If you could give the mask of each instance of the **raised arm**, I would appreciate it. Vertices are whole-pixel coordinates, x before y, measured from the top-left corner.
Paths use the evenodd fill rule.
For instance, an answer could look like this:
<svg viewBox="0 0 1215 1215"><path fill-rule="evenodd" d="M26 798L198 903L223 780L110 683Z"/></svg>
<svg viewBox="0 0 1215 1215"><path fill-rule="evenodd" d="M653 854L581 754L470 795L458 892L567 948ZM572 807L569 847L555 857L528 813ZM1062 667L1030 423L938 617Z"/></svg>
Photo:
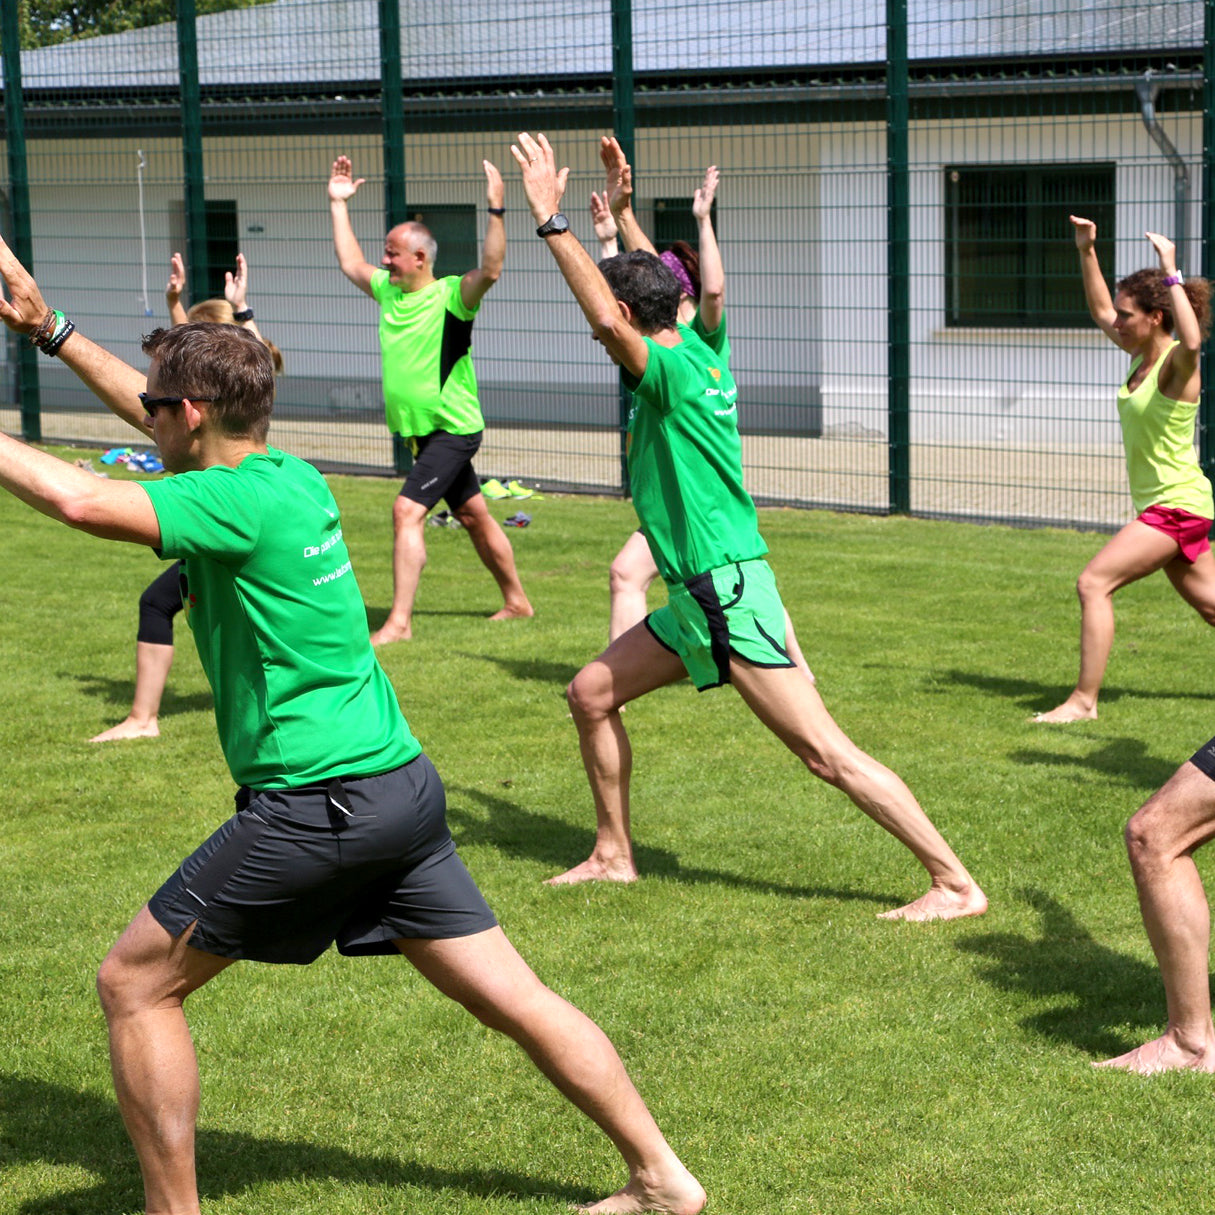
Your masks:
<svg viewBox="0 0 1215 1215"><path fill-rule="evenodd" d="M1095 251L1096 224L1092 221L1072 214L1069 219L1074 229L1075 241L1079 255L1085 296L1091 317L1111 341L1121 345L1114 323L1116 314L1108 287L1100 269Z"/></svg>
<svg viewBox="0 0 1215 1215"><path fill-rule="evenodd" d="M617 226L610 209L606 191L602 196L592 190L589 207L593 230L600 245L599 261L618 254Z"/></svg>
<svg viewBox="0 0 1215 1215"><path fill-rule="evenodd" d="M247 261L242 253L237 253L235 273L229 271L225 273L224 296L232 308L236 323L249 330L264 344L264 340L256 324L251 307L248 302L249 280L249 270Z"/></svg>
<svg viewBox="0 0 1215 1215"><path fill-rule="evenodd" d="M593 337L603 345L614 360L639 379L643 375L648 361L648 348L643 338L629 324L620 302L616 300L602 274L573 233L568 230L543 238L591 327ZM568 175L568 167L557 170L553 150L542 133L536 140L524 132L510 149L521 170L529 207L539 227L559 211Z"/></svg>
<svg viewBox="0 0 1215 1215"><path fill-rule="evenodd" d="M165 295L170 325L175 326L188 322L187 312L181 300L186 288L186 275L183 256L175 251L171 256L170 272L165 291Z"/></svg>
<svg viewBox="0 0 1215 1215"><path fill-rule="evenodd" d="M99 479L83 470L0 434L0 486L44 514L94 535L156 546L160 541L159 524L150 500L136 482ZM52 333L50 346L120 417L143 409L135 394L144 390L146 377L78 334L60 315L48 309L35 282L4 242L0 239L0 274L8 289L9 299L0 299L0 321L22 336L37 336L45 344L45 334ZM133 406L128 409L116 408L110 399Z"/></svg>
<svg viewBox="0 0 1215 1215"><path fill-rule="evenodd" d="M328 188L335 250L341 271L353 284L366 294L371 295L370 282L376 268L366 260L353 230L348 211L348 200L353 197L365 179L353 179L351 160L342 154L333 163Z"/></svg>
<svg viewBox="0 0 1215 1215"><path fill-rule="evenodd" d="M620 240L626 251L640 249L657 255L657 251L640 227L631 205L633 189L631 177L631 167L615 137L602 137L600 147L600 156L606 173L605 192L612 215L616 221Z"/></svg>
<svg viewBox="0 0 1215 1215"><path fill-rule="evenodd" d="M1161 393L1174 400L1197 401L1200 384L1198 378L1202 341L1200 325L1183 285L1182 276L1177 272L1175 244L1161 234L1146 231L1145 235L1158 255L1161 271L1165 278L1174 280L1168 288L1174 321L1174 335L1178 341L1162 370L1158 381Z"/></svg>
<svg viewBox="0 0 1215 1215"><path fill-rule="evenodd" d="M482 259L479 267L468 272L462 277L460 287L462 301L467 309L475 309L483 297L500 277L504 263L506 244L504 217L504 186L499 170L488 160L482 161L486 179L487 208L489 212L487 230L482 249Z"/></svg>
<svg viewBox="0 0 1215 1215"><path fill-rule="evenodd" d="M695 191L692 210L698 225L699 259L701 290L698 306L700 321L706 332L711 333L717 330L721 323L724 309L725 274L720 252L711 220L712 207L719 179L717 165L710 165L706 170L703 184Z"/></svg>
<svg viewBox="0 0 1215 1215"><path fill-rule="evenodd" d="M115 414L147 436L153 434L150 425L145 425L146 415L137 395L146 389L146 376L77 332L71 331L55 351L61 362L69 367ZM0 274L8 289L9 300L0 300L0 319L8 328L27 337L49 332L52 327L61 334L67 326L47 305L36 283L4 242L0 238Z"/></svg>

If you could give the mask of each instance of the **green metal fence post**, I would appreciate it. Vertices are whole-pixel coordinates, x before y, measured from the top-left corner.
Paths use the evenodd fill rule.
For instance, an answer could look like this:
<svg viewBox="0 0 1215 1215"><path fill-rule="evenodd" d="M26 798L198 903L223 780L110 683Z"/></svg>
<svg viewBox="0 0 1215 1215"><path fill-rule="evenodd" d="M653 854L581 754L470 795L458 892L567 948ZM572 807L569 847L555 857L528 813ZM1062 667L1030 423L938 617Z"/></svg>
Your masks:
<svg viewBox="0 0 1215 1215"><path fill-rule="evenodd" d="M633 181L635 189L638 177L635 159L635 127L632 10L632 0L612 0L611 15L613 93L612 97L614 133L627 159L634 169ZM620 486L625 497L632 495L627 465L628 417L632 402L632 395L621 382L618 389Z"/></svg>
<svg viewBox="0 0 1215 1215"><path fill-rule="evenodd" d="M381 131L383 152L385 232L406 219L403 96L403 85L401 65L401 29L399 0L378 0L380 47L381 111ZM394 467L398 473L407 473L412 465L412 454L407 442L395 432L392 437Z"/></svg>
<svg viewBox="0 0 1215 1215"><path fill-rule="evenodd" d="M187 244L187 279L190 302L195 303L208 295L209 264L205 193L205 175L202 140L201 95L199 81L195 0L177 0L177 30L180 88L183 170L183 191Z"/></svg>
<svg viewBox="0 0 1215 1215"><path fill-rule="evenodd" d="M1201 267L1201 275L1209 279L1215 276L1215 215L1212 192L1215 188L1215 59L1215 0L1204 0L1203 106L1202 137ZM1203 349L1199 423L1199 462L1208 477L1215 476L1215 384L1211 384L1211 344L1208 340Z"/></svg>
<svg viewBox="0 0 1215 1215"><path fill-rule="evenodd" d="M910 222L909 125L907 29L907 0L887 0L887 61L886 68L887 116L888 421L888 459L889 507L892 512L910 512Z"/></svg>
<svg viewBox="0 0 1215 1215"><path fill-rule="evenodd" d="M23 94L20 61L20 41L18 5L5 3L0 6L0 49L3 57L6 133L9 185L9 212L13 229L7 235L16 257L33 272L32 233L24 124ZM16 355L17 387L20 405L22 435L28 442L41 440L40 397L37 360L38 354L33 346L15 336L9 348Z"/></svg>

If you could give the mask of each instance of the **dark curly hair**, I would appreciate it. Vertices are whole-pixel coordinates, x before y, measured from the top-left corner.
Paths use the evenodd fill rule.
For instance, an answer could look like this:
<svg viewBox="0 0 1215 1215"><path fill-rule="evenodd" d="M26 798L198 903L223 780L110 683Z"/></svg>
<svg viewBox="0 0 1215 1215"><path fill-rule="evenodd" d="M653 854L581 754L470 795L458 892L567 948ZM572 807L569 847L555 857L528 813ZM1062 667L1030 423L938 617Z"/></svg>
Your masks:
<svg viewBox="0 0 1215 1215"><path fill-rule="evenodd" d="M681 291L675 276L654 254L643 250L634 250L600 261L599 266L615 298L628 305L644 335L675 327Z"/></svg>
<svg viewBox="0 0 1215 1215"><path fill-rule="evenodd" d="M1165 274L1158 268L1146 268L1135 271L1115 284L1115 294L1126 294L1142 312L1161 311L1163 328L1170 333L1175 332L1175 319L1170 298L1170 288L1164 285ZM1203 341L1211 331L1212 318L1211 307L1212 283L1204 278L1186 279L1183 289L1195 314Z"/></svg>

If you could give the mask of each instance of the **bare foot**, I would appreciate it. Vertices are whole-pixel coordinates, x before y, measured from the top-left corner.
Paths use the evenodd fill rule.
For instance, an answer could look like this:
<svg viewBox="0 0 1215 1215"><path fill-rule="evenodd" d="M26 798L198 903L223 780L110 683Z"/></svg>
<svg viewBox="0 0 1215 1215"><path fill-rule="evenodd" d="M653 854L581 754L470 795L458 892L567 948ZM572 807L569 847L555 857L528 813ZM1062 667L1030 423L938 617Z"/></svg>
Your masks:
<svg viewBox="0 0 1215 1215"><path fill-rule="evenodd" d="M972 883L963 891L956 891L934 885L926 894L909 904L880 914L878 918L921 922L983 915L988 906L986 897L978 886Z"/></svg>
<svg viewBox="0 0 1215 1215"><path fill-rule="evenodd" d="M703 1209L707 1200L704 1189L690 1172L680 1164L678 1174L649 1182L641 1178L635 1178L626 1186L612 1195L594 1204L575 1208L581 1215L637 1215L644 1212L659 1212L668 1215L695 1215Z"/></svg>
<svg viewBox="0 0 1215 1215"><path fill-rule="evenodd" d="M1146 1043L1123 1055L1107 1060L1093 1063L1094 1067L1124 1070L1143 1075L1150 1075L1173 1070L1190 1070L1207 1073L1215 1073L1215 1043L1208 1041L1203 1048L1195 1049L1182 1045L1171 1030L1160 1037Z"/></svg>
<svg viewBox="0 0 1215 1215"><path fill-rule="evenodd" d="M373 647L377 647L399 641L412 639L412 630L410 626L399 626L386 622L381 628L371 634L370 641Z"/></svg>
<svg viewBox="0 0 1215 1215"><path fill-rule="evenodd" d="M101 742L160 737L156 718L146 722L139 722L129 717L117 725L91 738L89 742Z"/></svg>
<svg viewBox="0 0 1215 1215"><path fill-rule="evenodd" d="M528 602L521 605L507 605L489 617L489 619L495 621L519 618L529 618L534 616L534 610Z"/></svg>
<svg viewBox="0 0 1215 1215"><path fill-rule="evenodd" d="M1096 705L1086 706L1070 698L1062 704L1051 711L1037 714L1032 717L1030 721L1037 724L1053 724L1066 723L1084 720L1094 720L1098 717Z"/></svg>
<svg viewBox="0 0 1215 1215"><path fill-rule="evenodd" d="M545 884L556 885L575 884L592 881L610 881L628 883L638 880L637 870L630 859L620 862L606 863L593 855L587 860L565 872L546 880Z"/></svg>

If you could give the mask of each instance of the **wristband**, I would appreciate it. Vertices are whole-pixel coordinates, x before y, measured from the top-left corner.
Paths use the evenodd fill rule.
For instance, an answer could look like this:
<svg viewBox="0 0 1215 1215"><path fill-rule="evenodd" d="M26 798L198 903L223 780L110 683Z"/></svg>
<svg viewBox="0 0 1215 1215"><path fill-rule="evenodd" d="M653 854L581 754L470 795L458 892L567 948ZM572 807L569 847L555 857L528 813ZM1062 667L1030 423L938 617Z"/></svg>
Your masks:
<svg viewBox="0 0 1215 1215"><path fill-rule="evenodd" d="M51 340L41 347L43 353L53 357L57 355L60 348L71 334L75 332L76 327L72 321L64 316L62 325L56 329L54 336Z"/></svg>
<svg viewBox="0 0 1215 1215"><path fill-rule="evenodd" d="M1177 285L1181 286L1184 285L1184 279L1180 272L1175 273L1163 279L1163 285L1170 287Z"/></svg>
<svg viewBox="0 0 1215 1215"><path fill-rule="evenodd" d="M247 308L239 312L233 311L233 317L236 322L241 323L254 319L254 313L251 308Z"/></svg>
<svg viewBox="0 0 1215 1215"><path fill-rule="evenodd" d="M65 341L75 330L75 324L59 310L49 310L42 323L30 336L31 342L46 355L54 357Z"/></svg>
<svg viewBox="0 0 1215 1215"><path fill-rule="evenodd" d="M501 217L505 215L506 211L506 207L493 207L491 206L486 208L490 215Z"/></svg>

